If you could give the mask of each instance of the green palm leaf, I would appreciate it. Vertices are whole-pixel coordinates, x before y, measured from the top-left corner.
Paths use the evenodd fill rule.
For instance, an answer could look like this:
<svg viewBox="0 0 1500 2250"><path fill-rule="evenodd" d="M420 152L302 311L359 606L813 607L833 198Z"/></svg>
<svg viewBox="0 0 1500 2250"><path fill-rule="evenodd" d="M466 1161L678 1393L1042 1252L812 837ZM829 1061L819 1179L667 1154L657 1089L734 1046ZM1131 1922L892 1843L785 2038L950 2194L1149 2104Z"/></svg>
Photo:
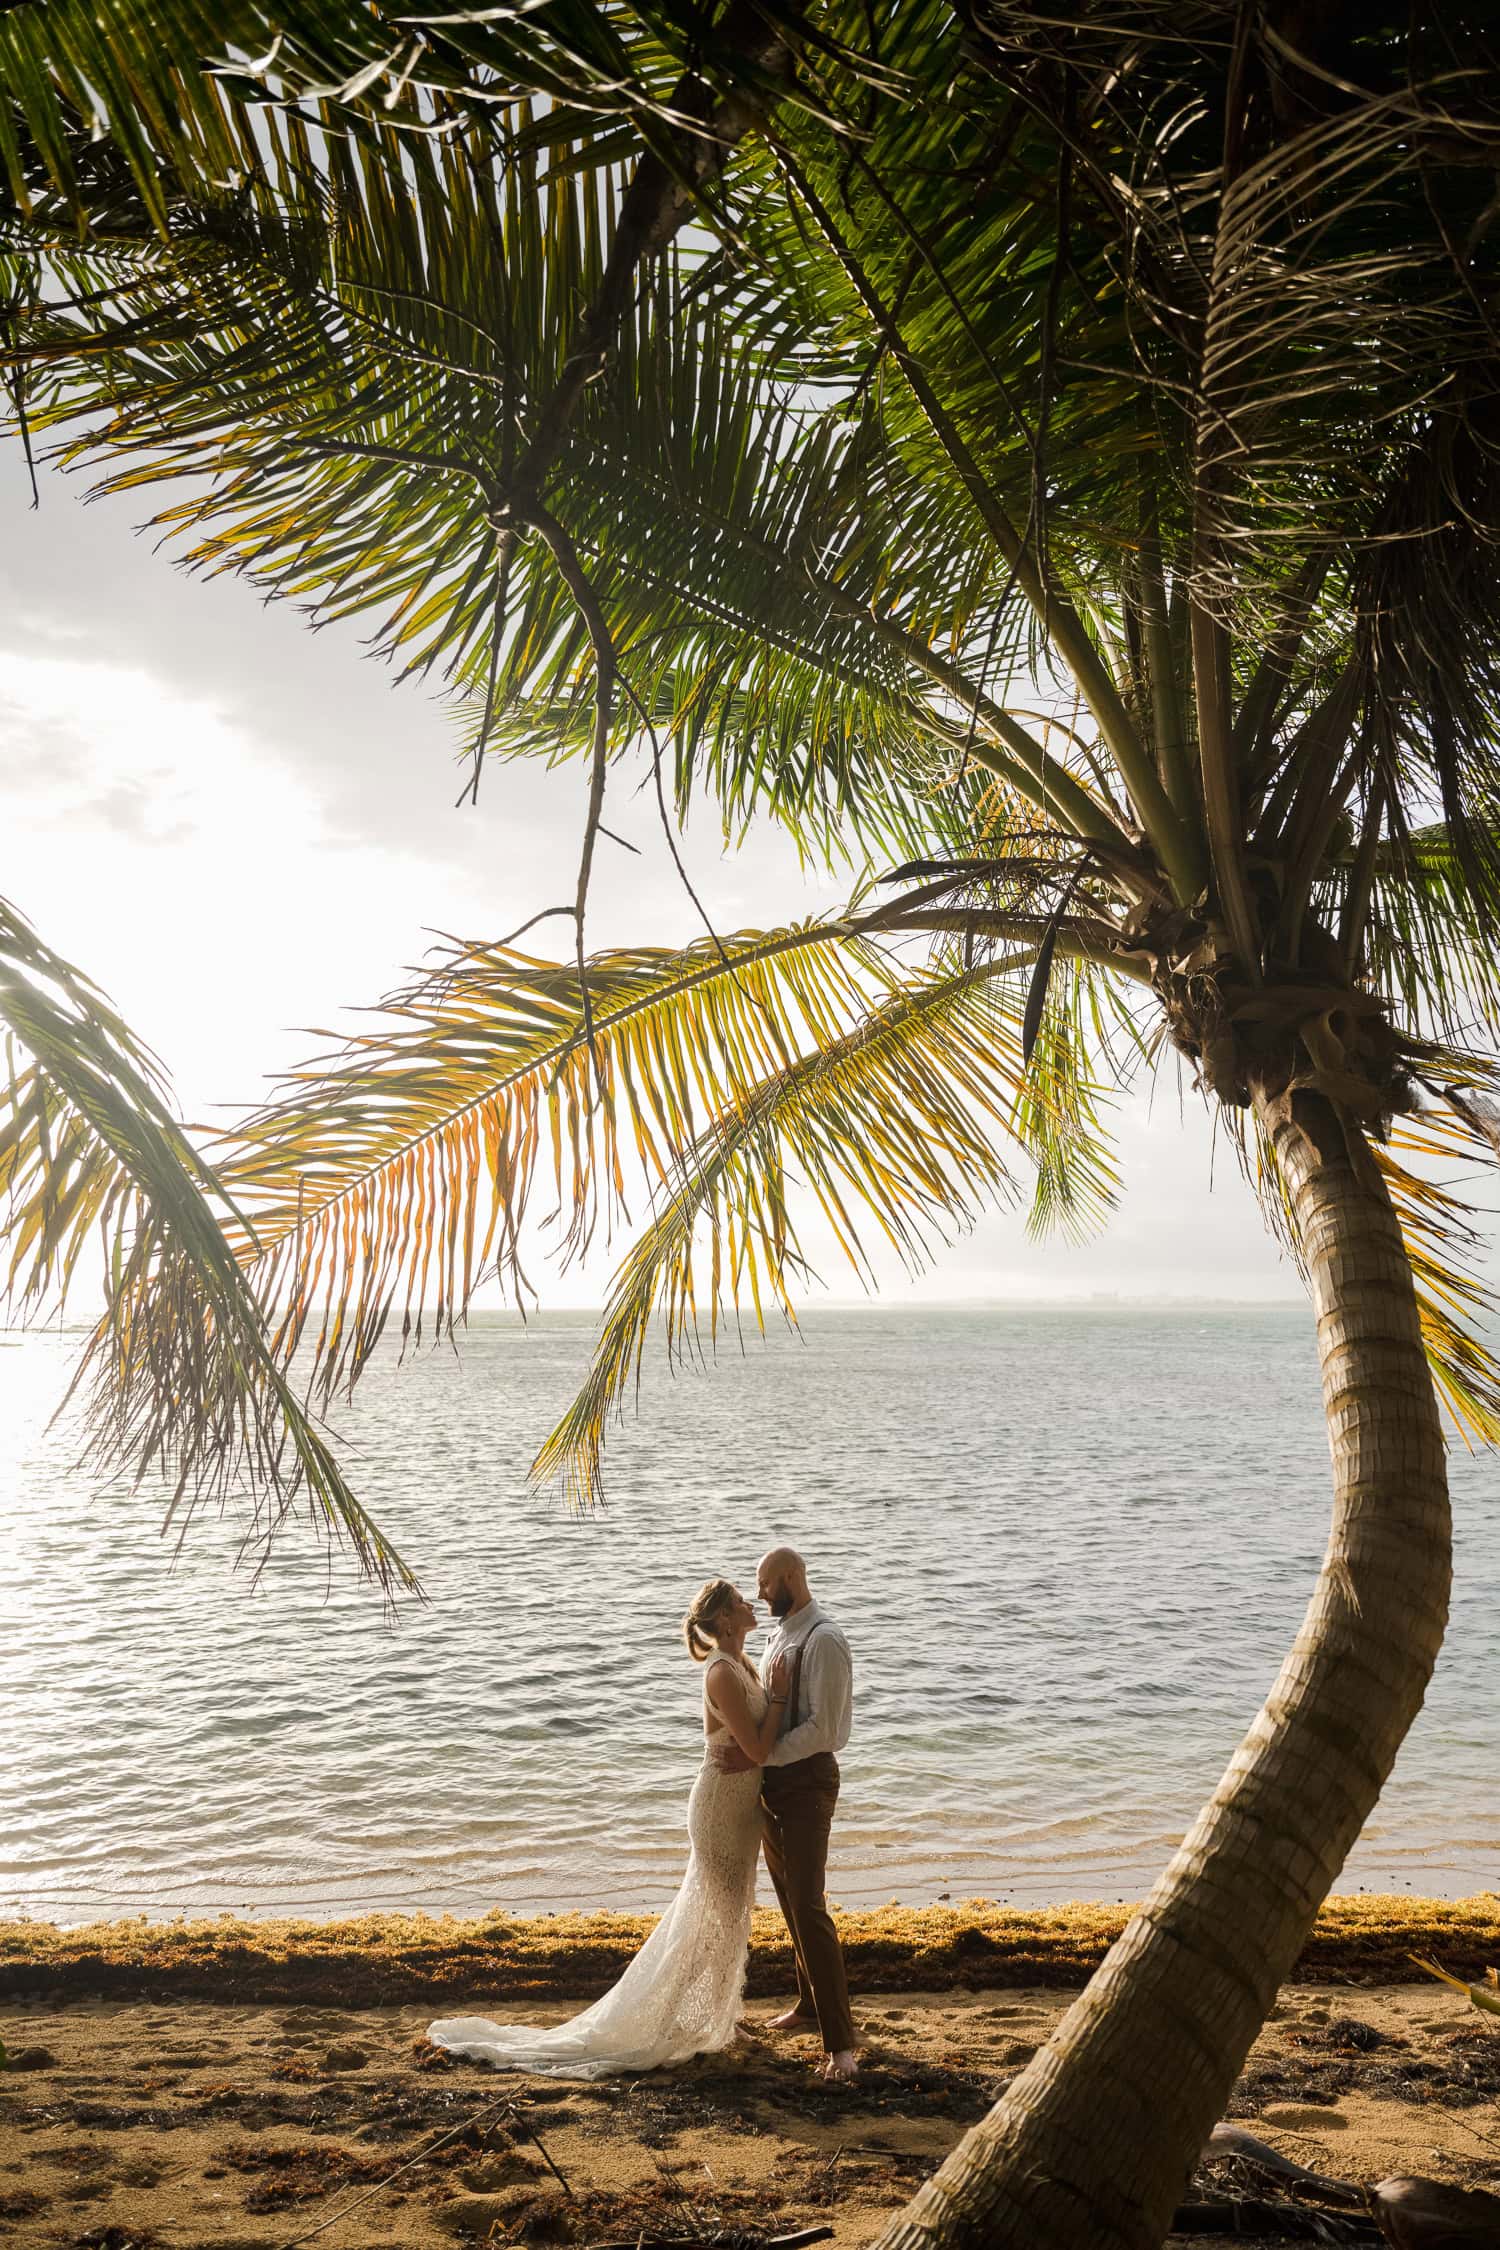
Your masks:
<svg viewBox="0 0 1500 2250"><path fill-rule="evenodd" d="M1494 1148L1461 1114L1429 1110L1396 1126L1388 1146L1374 1152L1398 1215L1415 1279L1429 1366L1452 1421L1467 1445L1500 1443L1500 1363L1493 1345L1500 1303L1483 1273L1484 1245L1467 1201L1441 1182L1456 1158L1472 1162L1477 1152L1493 1158ZM1493 1094L1495 1073L1483 1072L1483 1082Z"/></svg>
<svg viewBox="0 0 1500 2250"><path fill-rule="evenodd" d="M84 1396L89 1459L104 1468L126 1461L138 1477L162 1472L174 1486L168 1519L250 1486L253 1506L245 1550L262 1549L300 1495L321 1534L348 1542L360 1565L388 1590L420 1591L416 1579L349 1490L327 1439L303 1406L269 1346L261 1313L226 1238L225 1224L244 1226L218 1178L172 1116L159 1068L90 981L47 946L16 910L0 901L0 1018L6 1025L7 1078L0 1092L0 1175L7 1296L27 1309L61 1303L92 1242L102 1251L107 1310L90 1335L74 1385ZM158 1317L148 1326L137 1315L146 1298Z"/></svg>
<svg viewBox="0 0 1500 2250"><path fill-rule="evenodd" d="M303 1348L322 1395L354 1383L394 1319L404 1344L451 1332L490 1273L526 1297L525 1238L540 1191L552 1190L561 1255L577 1256L625 1217L634 1192L649 1198L650 1222L621 1272L590 1381L546 1461L579 1501L596 1495L601 1436L660 1303L670 1350L681 1346L702 1301L713 1337L725 1305L790 1308L789 1281L804 1270L790 1188L815 1202L843 1255L868 1276L867 1226L909 1263L922 1263L946 1226L968 1224L983 1197L1011 1190L997 1135L1037 1163L1039 1223L1091 1224L1113 1196L1113 1173L1100 1141L1081 1015L1053 1022L1028 1075L1019 1050L1020 1005L1012 974L1035 948L912 977L876 940L878 913L663 952L602 955L587 963L588 1025L578 971L500 947L454 948L418 981L383 1004L377 1026L291 1077L279 1098L233 1134L220 1163L249 1220L239 1245L265 1299L278 1308L275 1347L287 1359Z"/></svg>
<svg viewBox="0 0 1500 2250"><path fill-rule="evenodd" d="M523 1231L550 1183L561 1256L576 1257L626 1215L632 1172L648 1193L735 1093L841 1034L896 977L885 952L849 918L667 950L598 955L580 972L503 946L453 947L417 982L384 1002L377 1025L291 1077L279 1098L233 1134L219 1165L249 1221L238 1243L264 1298L281 1308L275 1345L287 1357L305 1343L323 1395L356 1379L394 1314L404 1338L445 1333L461 1319L481 1278L494 1271L518 1297L527 1293Z"/></svg>
<svg viewBox="0 0 1500 2250"><path fill-rule="evenodd" d="M1467 1445L1500 1443L1500 1359L1492 1342L1500 1314L1500 1300L1482 1272L1484 1246L1465 1198L1443 1182L1455 1164L1496 1154L1494 1142L1463 1095L1477 1091L1481 1102L1493 1093L1498 1077L1493 1067L1453 1053L1433 1064L1458 1079L1459 1108L1424 1108L1419 1115L1394 1122L1386 1144L1374 1143L1368 1151L1394 1207L1413 1273L1424 1346L1433 1380L1453 1425ZM1284 1182L1266 1134L1258 1127L1236 1136L1270 1226L1305 1273L1305 1259ZM1246 1152L1247 1140L1253 1141L1253 1159Z"/></svg>
<svg viewBox="0 0 1500 2250"><path fill-rule="evenodd" d="M207 24L186 0L161 20L149 65L124 69L145 17L122 0L96 14L9 10L11 202L0 236L14 278L5 350L31 429L124 490L194 479L159 518L200 570L235 569L323 614L374 619L376 646L449 679L470 715L469 748L611 759L652 728L683 808L705 780L732 824L770 808L815 852L1007 850L1020 834L1056 868L1087 838L1083 953L1154 984L1173 1036L1215 1091L1242 1102L1262 1046L1224 1024L1278 1022L1295 1045L1309 983L1380 998L1421 1040L1493 1022L1497 693L1483 288L1493 255L1475 185L1497 131L1478 89L1396 73L1344 107L1314 105L1230 162L1205 117L1236 90L1222 49L1148 38L1122 81L1094 24L1069 67L1095 72L1091 131L1037 92L1032 32L990 10L964 34L939 7L914 9L878 58L866 22L835 8L811 27L756 10L767 47L746 48L740 11L689 36L673 16L583 4L410 27L376 10L294 7L262 48L254 9L219 26L240 62L205 74ZM298 1100L331 1102L327 1140L293 1107L249 1134L288 1346L305 1337L325 1269L287 1246L313 1242L336 1286L316 1357L330 1379L363 1365L393 1293L415 1326L426 1273L445 1324L486 1254L519 1258L504 1184L490 1235L441 1165L432 1186L459 1232L438 1255L413 1172L394 1201L410 1240L362 1211L354 1247L319 1229L448 1130L442 1088L483 1104L429 1009L430 1069L396 1047L371 1059L389 1100L366 1111L360 1061L309 1079ZM1052 1013L1017 1122L1039 1160L1035 1223L1093 1224L1113 1189L1091 1155L1097 1025L1081 1036L1081 983ZM577 973L496 961L494 984L545 988L572 1085L559 1184L579 1186L574 1249L610 1204L613 1144L578 1071ZM1047 877L1003 870L938 903L948 929L1023 936L1055 908ZM665 1179L736 1077L726 1063L694 1111L607 1085L654 1178ZM1343 1073L1372 1122L1408 1103L1407 1048L1378 1032ZM1128 116L1182 114L1181 132L1132 140ZM724 138L708 170L692 122L714 113ZM533 535L543 485L560 511L560 538ZM1080 698L1071 721L1047 699L1069 677ZM1455 100L1475 164L1455 164Z"/></svg>
<svg viewBox="0 0 1500 2250"><path fill-rule="evenodd" d="M998 1130L1036 1160L1047 1217L1095 1217L1114 1187L1080 1061L1080 1026L1055 1032L1028 1078L1016 1042L1017 1002L996 985L1030 951L934 972L914 985L862 916L702 942L682 952L600 955L587 964L590 1034L578 971L499 947L454 948L416 983L383 1004L378 1025L292 1077L279 1098L233 1134L219 1162L248 1219L239 1246L265 1299L279 1308L274 1347L285 1358L305 1347L322 1395L355 1382L393 1318L404 1342L449 1333L491 1272L525 1298L525 1236L539 1190L552 1189L561 1255L577 1256L626 1217L633 1192L648 1196L653 1216L631 1258L607 1330L640 1336L644 1303L667 1299L669 1339L679 1336L694 1294L693 1223L708 1208L718 1215L706 1299L715 1332L720 1301L787 1302L788 1273L802 1264L787 1206L790 1172L816 1200L843 1253L869 1272L859 1211L904 1258L920 1261L942 1219L962 1222L1010 1177L993 1143ZM626 1358L607 1342L612 1397Z"/></svg>
<svg viewBox="0 0 1500 2250"><path fill-rule="evenodd" d="M852 1027L755 1083L744 1083L670 1167L649 1226L627 1257L614 1285L588 1379L533 1464L536 1478L558 1482L575 1505L590 1505L602 1495L599 1456L608 1422L636 1378L653 1317L661 1311L669 1355L693 1349L705 1311L712 1342L726 1313L749 1301L762 1328L768 1303L794 1318L788 1278L807 1273L793 1214L798 1200L819 1210L841 1252L862 1278L873 1277L860 1228L871 1225L911 1269L925 1264L936 1241L971 1222L984 1201L1012 1192L1011 1178L995 1140L1014 1133L1024 1071L1014 971L1032 957L1022 952L902 985Z"/></svg>
<svg viewBox="0 0 1500 2250"><path fill-rule="evenodd" d="M1102 1122L1098 1065L1109 1053L1098 1011L1097 975L1077 962L1054 967L1048 997L1018 1105L1014 1129L1037 1171L1027 1231L1037 1240L1055 1234L1077 1243L1106 1226L1117 1199L1118 1179Z"/></svg>

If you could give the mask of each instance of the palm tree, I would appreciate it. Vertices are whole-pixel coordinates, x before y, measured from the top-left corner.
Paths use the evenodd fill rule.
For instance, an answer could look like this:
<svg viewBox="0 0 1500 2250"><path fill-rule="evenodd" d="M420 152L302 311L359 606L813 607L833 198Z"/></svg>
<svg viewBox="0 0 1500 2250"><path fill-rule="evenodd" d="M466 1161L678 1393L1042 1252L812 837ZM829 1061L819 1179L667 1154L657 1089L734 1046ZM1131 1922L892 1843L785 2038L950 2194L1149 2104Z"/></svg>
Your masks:
<svg viewBox="0 0 1500 2250"><path fill-rule="evenodd" d="M1470 1436L1500 1430L1500 1392L1462 1208L1432 1166L1496 1146L1500 428L1497 56L1488 10L1106 0L1051 14L1004 1L695 9L562 0L519 14L321 6L61 5L0 14L9 373L20 426L118 491L176 483L157 518L195 569L238 571L320 616L361 614L409 669L438 669L461 701L471 788L500 756L578 757L583 837L565 961L498 942L459 946L210 1153L234 1209L223 1222L284 1364L300 1349L325 1397L354 1382L390 1322L450 1330L485 1272L523 1287L521 1223L550 1176L575 1249L618 1208L630 1151L653 1183L650 1217L618 1272L590 1378L538 1463L584 1500L657 1314L679 1352L741 1304L789 1303L809 1193L857 1263L871 1228L917 1259L1030 1162L1036 1224L1090 1225L1112 1196L1098 1090L1169 1053L1188 1059L1305 1273L1315 1309L1335 1487L1329 1546L1300 1634L1215 1795L1061 2029L888 2231L894 2245L1143 2246L1160 2241L1184 2180L1418 1709L1442 1638L1451 1565L1439 1392ZM768 813L855 881L848 911L801 927L598 957L585 940L590 870L612 783L640 764L671 833L700 791L736 826ZM129 1303L134 1332L161 1341L180 1313L148 1263Z"/></svg>

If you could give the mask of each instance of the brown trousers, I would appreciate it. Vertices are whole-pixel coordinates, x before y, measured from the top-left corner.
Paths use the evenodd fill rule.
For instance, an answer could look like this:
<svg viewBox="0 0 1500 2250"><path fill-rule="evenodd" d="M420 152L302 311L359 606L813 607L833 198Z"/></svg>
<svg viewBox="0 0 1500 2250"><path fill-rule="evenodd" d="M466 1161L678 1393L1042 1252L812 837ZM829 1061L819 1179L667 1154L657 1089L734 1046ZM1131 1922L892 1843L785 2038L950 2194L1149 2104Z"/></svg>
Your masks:
<svg viewBox="0 0 1500 2250"><path fill-rule="evenodd" d="M830 1828L839 1790L839 1768L833 1753L820 1753L787 1765L765 1767L762 1786L765 1817L765 1858L790 1935L796 1960L799 2013L816 2017L827 2053L851 2050L855 2043L842 1950L825 1898L826 1866Z"/></svg>

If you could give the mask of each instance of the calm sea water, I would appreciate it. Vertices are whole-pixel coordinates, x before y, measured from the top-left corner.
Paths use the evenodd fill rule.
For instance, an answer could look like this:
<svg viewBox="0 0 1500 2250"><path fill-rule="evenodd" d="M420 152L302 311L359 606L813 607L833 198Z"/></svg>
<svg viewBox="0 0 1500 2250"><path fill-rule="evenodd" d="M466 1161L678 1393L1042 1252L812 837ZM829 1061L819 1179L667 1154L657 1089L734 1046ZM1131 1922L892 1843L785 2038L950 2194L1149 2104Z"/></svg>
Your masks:
<svg viewBox="0 0 1500 2250"><path fill-rule="evenodd" d="M698 1674L682 1653L676 1621L705 1575L749 1575L765 1546L793 1538L856 1649L858 1701L832 1862L831 1894L848 1904L983 1895L1017 1903L1138 1896L1217 1777L1297 1623L1326 1538L1327 1460L1309 1319L1301 1309L814 1311L803 1332L729 1351L704 1375L649 1369L642 1414L613 1443L610 1513L575 1521L525 1491L525 1466L584 1368L589 1318L479 1319L465 1348L371 1371L346 1426L356 1487L423 1573L432 1601L390 1629L377 1599L291 1528L257 1588L231 1572L235 1525L204 1518L176 1560L153 1497L92 1494L44 1426L72 1352L68 1338L34 1336L0 1351L0 1910L72 1921L131 1912L337 1913L370 1906L462 1911L660 1905L681 1872L686 1795L698 1760ZM1459 1573L1454 1619L1439 1679L1341 1887L1461 1894L1500 1883L1500 1476L1459 1449L1453 1456Z"/></svg>

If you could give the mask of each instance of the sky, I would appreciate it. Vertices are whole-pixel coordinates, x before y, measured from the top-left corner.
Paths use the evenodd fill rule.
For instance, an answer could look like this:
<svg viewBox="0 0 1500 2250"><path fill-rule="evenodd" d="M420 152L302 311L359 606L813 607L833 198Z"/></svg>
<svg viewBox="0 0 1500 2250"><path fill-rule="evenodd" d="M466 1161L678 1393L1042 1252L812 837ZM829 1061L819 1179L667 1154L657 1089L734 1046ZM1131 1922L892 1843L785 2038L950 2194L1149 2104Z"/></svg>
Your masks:
<svg viewBox="0 0 1500 2250"><path fill-rule="evenodd" d="M463 784L453 720L433 690L365 654L356 627L310 628L290 604L267 604L243 581L190 578L134 528L147 511L139 499L85 502L83 480L45 472L35 513L18 448L0 446L0 890L102 987L168 1066L185 1116L221 1120L264 1092L265 1077L314 1047L303 1027L330 1028L398 983L440 930L471 939L499 938L573 890L584 805L584 768L491 764L476 805L455 806ZM881 1273L890 1299L1142 1298L1297 1299L1301 1285L1266 1232L1232 1152L1187 1081L1172 1070L1116 1107L1124 1194L1107 1231L1084 1246L1028 1240L1019 1212L989 1214L915 1283L893 1263ZM765 927L838 904L848 884L802 870L789 839L768 822L730 851L710 813L690 823L682 850L716 928ZM615 790L607 817L641 856L603 842L589 906L589 945L687 941L701 926L669 863L652 795ZM600 1302L609 1268L598 1261L564 1275L538 1274L544 1306ZM860 1286L815 1227L808 1238L832 1300L857 1298Z"/></svg>

